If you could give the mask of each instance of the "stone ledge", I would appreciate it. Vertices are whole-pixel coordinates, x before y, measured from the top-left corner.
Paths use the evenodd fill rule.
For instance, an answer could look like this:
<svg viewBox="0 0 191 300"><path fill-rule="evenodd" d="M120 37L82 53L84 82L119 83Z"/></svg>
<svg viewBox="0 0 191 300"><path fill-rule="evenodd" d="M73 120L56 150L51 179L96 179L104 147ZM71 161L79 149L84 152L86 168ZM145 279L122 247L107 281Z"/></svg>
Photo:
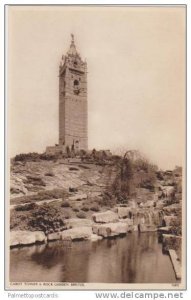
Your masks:
<svg viewBox="0 0 191 300"><path fill-rule="evenodd" d="M10 247L15 247L19 246L32 245L38 243L45 243L47 242L47 238L44 233L43 231L33 231L35 232L29 231L24 231L18 230L20 231L11 231L10 234Z"/></svg>
<svg viewBox="0 0 191 300"><path fill-rule="evenodd" d="M170 257L173 267L173 268L175 272L176 279L181 279L181 265L178 259L178 257L175 250L171 249L169 249L169 253Z"/></svg>
<svg viewBox="0 0 191 300"><path fill-rule="evenodd" d="M118 221L118 215L115 213L109 210L108 211L99 213L94 213L92 216L93 221L97 223L109 223Z"/></svg>

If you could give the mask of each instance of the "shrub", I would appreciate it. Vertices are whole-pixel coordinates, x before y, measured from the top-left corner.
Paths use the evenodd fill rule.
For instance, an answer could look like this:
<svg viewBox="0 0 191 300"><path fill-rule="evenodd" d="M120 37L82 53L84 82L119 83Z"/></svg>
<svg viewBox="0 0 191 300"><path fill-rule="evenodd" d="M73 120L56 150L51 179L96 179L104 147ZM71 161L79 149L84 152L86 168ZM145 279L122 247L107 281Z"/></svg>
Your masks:
<svg viewBox="0 0 191 300"><path fill-rule="evenodd" d="M17 194L21 193L20 189L13 187L12 188L11 186L10 191L12 194L14 193Z"/></svg>
<svg viewBox="0 0 191 300"><path fill-rule="evenodd" d="M52 161L59 158L59 155L52 155L44 153L40 155L40 159L50 161Z"/></svg>
<svg viewBox="0 0 191 300"><path fill-rule="evenodd" d="M25 183L39 186L46 186L45 182L43 181L41 177L28 175L26 181L25 179Z"/></svg>
<svg viewBox="0 0 191 300"><path fill-rule="evenodd" d="M79 212L79 208L78 207L74 207L72 208L74 212Z"/></svg>
<svg viewBox="0 0 191 300"><path fill-rule="evenodd" d="M65 210L63 213L63 215L64 219L68 219L71 218L71 214L67 211Z"/></svg>
<svg viewBox="0 0 191 300"><path fill-rule="evenodd" d="M34 210L28 224L33 229L37 230L41 230L45 232L46 234L53 230L54 231L58 229L59 228L63 228L64 224L64 218L61 214L59 209L47 204L42 204L44 205L41 205Z"/></svg>
<svg viewBox="0 0 191 300"><path fill-rule="evenodd" d="M90 207L90 211L91 209L92 211L96 212L100 211L100 207L98 205L94 205Z"/></svg>
<svg viewBox="0 0 191 300"><path fill-rule="evenodd" d="M70 167L69 170L72 171L79 171L79 169L75 167Z"/></svg>
<svg viewBox="0 0 191 300"><path fill-rule="evenodd" d="M45 176L49 176L53 177L54 175L54 173L50 171L50 172L45 173Z"/></svg>
<svg viewBox="0 0 191 300"><path fill-rule="evenodd" d="M77 213L76 214L77 217L82 219L86 218L86 214L82 211L81 211Z"/></svg>
<svg viewBox="0 0 191 300"><path fill-rule="evenodd" d="M15 209L17 211L29 211L34 209L38 207L39 206L35 203L28 203L30 204L20 205L16 206Z"/></svg>
<svg viewBox="0 0 191 300"><path fill-rule="evenodd" d="M22 153L15 156L14 160L15 162L18 161L38 161L40 158L40 154L39 154L35 152L31 153Z"/></svg>
<svg viewBox="0 0 191 300"><path fill-rule="evenodd" d="M61 207L70 207L70 203L68 201L64 201L61 205Z"/></svg>
<svg viewBox="0 0 191 300"><path fill-rule="evenodd" d="M86 212L89 211L89 207L84 205L81 209L82 210Z"/></svg>
<svg viewBox="0 0 191 300"><path fill-rule="evenodd" d="M78 192L78 189L76 188L69 187L69 192Z"/></svg>

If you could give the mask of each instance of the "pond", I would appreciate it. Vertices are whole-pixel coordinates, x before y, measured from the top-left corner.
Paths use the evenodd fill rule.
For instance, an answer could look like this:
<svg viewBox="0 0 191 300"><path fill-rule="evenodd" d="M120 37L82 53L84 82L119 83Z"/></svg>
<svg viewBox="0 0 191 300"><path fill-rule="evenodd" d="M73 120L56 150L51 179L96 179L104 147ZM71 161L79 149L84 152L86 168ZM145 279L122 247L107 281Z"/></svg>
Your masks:
<svg viewBox="0 0 191 300"><path fill-rule="evenodd" d="M133 232L122 238L106 239L94 242L88 241L65 242L59 241L50 243L45 245L36 245L29 247L10 249L10 281L15 282L60 282L107 283L175 283L176 281L173 269L169 256L162 253L162 246L158 242L157 233L153 232L141 233Z"/></svg>

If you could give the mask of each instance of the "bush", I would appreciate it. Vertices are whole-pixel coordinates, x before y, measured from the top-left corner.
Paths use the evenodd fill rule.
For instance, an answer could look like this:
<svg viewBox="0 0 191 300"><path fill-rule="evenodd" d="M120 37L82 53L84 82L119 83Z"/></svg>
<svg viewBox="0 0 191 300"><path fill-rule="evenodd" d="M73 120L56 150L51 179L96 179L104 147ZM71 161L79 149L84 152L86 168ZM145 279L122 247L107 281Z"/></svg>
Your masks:
<svg viewBox="0 0 191 300"><path fill-rule="evenodd" d="M98 205L94 205L90 207L90 211L91 209L92 211L96 212L100 211L100 207Z"/></svg>
<svg viewBox="0 0 191 300"><path fill-rule="evenodd" d="M63 215L64 219L68 219L71 218L71 214L67 211L65 210L63 213Z"/></svg>
<svg viewBox="0 0 191 300"><path fill-rule="evenodd" d="M46 186L45 182L43 181L41 177L37 176L34 176L28 175L26 180L24 180L24 183L29 184L31 184L37 186Z"/></svg>
<svg viewBox="0 0 191 300"><path fill-rule="evenodd" d="M72 208L74 212L79 212L79 208L78 207L74 207Z"/></svg>
<svg viewBox="0 0 191 300"><path fill-rule="evenodd" d="M34 230L41 230L45 232L47 234L52 231L56 231L59 229L61 229L62 230L64 226L64 218L61 214L59 209L47 204L43 204L38 207L35 210L32 214L32 216L29 221L28 225Z"/></svg>
<svg viewBox="0 0 191 300"><path fill-rule="evenodd" d="M56 188L57 189L50 190L46 190L40 191L36 194L32 195L18 197L14 199L11 200L11 204L15 204L19 203L19 204L28 202L32 202L46 200L62 198L66 196L68 196L68 194L65 190Z"/></svg>
<svg viewBox="0 0 191 300"><path fill-rule="evenodd" d="M28 203L30 204L20 205L16 206L15 209L17 211L29 211L34 209L38 207L39 206L35 203Z"/></svg>
<svg viewBox="0 0 191 300"><path fill-rule="evenodd" d="M22 153L15 156L14 160L15 162L20 161L38 161L40 158L40 154L39 154L35 152L31 153Z"/></svg>
<svg viewBox="0 0 191 300"><path fill-rule="evenodd" d="M78 189L76 188L69 187L69 192L78 192Z"/></svg>
<svg viewBox="0 0 191 300"><path fill-rule="evenodd" d="M83 219L87 218L86 217L86 214L82 211L81 211L77 213L76 216L77 217Z"/></svg>
<svg viewBox="0 0 191 300"><path fill-rule="evenodd" d="M89 207L84 205L81 209L82 210L86 212L89 211Z"/></svg>
<svg viewBox="0 0 191 300"><path fill-rule="evenodd" d="M48 172L43 175L48 176L49 176L53 177L54 175L54 173L52 172Z"/></svg>
<svg viewBox="0 0 191 300"><path fill-rule="evenodd" d="M79 169L75 167L70 167L69 170L72 171L79 171Z"/></svg>
<svg viewBox="0 0 191 300"><path fill-rule="evenodd" d="M61 207L70 207L70 203L68 201L64 201L61 205Z"/></svg>
<svg viewBox="0 0 191 300"><path fill-rule="evenodd" d="M44 153L40 155L40 159L43 160L52 161L59 158L59 155L52 155Z"/></svg>

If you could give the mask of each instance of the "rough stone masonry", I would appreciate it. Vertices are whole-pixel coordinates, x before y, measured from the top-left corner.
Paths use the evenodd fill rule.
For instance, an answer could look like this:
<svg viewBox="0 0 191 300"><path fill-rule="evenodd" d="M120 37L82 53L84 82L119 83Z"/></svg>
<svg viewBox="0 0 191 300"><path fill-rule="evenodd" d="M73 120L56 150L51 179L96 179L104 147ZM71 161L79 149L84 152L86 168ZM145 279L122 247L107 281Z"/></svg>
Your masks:
<svg viewBox="0 0 191 300"><path fill-rule="evenodd" d="M74 36L71 34L72 38L69 50L65 56L63 55L60 63L59 72L59 146L64 145L74 149L74 150L78 150L82 149L87 150L88 148L87 121L88 118L87 113L87 66L86 62L82 61L80 56L76 49L74 41Z"/></svg>

